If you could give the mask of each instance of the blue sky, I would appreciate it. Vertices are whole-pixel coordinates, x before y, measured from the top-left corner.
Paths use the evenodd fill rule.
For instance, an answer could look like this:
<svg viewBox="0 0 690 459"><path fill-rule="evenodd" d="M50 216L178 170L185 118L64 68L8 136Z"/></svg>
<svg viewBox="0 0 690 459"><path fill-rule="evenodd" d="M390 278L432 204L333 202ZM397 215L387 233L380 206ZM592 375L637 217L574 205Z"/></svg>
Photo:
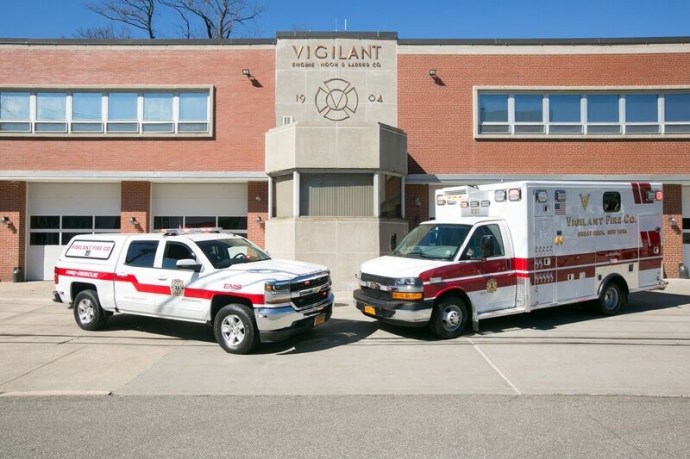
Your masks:
<svg viewBox="0 0 690 459"><path fill-rule="evenodd" d="M400 39L431 38L592 38L690 36L690 0L435 0L431 1L407 0L257 0L266 6L266 11L251 28L242 30L236 37L271 38L279 31L396 31ZM107 25L107 21L85 8L85 0L0 0L0 38L72 38L78 30ZM173 38L174 31L166 20L160 20L161 38ZM134 38L145 38L135 32Z"/></svg>

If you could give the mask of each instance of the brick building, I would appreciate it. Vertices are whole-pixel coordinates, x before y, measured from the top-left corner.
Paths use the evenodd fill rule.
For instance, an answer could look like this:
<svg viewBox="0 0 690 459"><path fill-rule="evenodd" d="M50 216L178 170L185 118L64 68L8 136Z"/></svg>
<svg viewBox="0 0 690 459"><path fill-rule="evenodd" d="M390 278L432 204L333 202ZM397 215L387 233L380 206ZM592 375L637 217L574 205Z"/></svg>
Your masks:
<svg viewBox="0 0 690 459"><path fill-rule="evenodd" d="M332 269L337 288L351 288L359 262L386 251L391 236L434 216L430 198L437 187L533 178L658 181L664 185L664 265L667 277L677 277L679 264L690 261L690 219L690 39L532 40L400 40L395 33L279 33L275 39L166 41L0 40L0 281L11 281L14 268L21 268L27 280L50 279L55 258L71 235L87 232L144 232L169 227L219 226L246 235L275 255L325 263Z"/></svg>

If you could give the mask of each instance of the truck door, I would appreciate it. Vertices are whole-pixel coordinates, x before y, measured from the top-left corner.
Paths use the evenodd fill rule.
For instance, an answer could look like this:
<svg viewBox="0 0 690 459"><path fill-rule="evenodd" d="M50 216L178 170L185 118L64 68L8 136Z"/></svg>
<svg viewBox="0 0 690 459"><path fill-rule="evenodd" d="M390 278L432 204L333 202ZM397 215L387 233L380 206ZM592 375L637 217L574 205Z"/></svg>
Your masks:
<svg viewBox="0 0 690 459"><path fill-rule="evenodd" d="M200 260L191 247L180 241L172 241L168 240L162 242L163 246L162 258L160 262L160 268L154 280L156 287L156 294L154 298L154 314L167 317L196 320L202 320L208 308L207 300L188 294L191 290L199 285L199 273L189 269L182 269L177 267L177 261L184 259Z"/></svg>
<svg viewBox="0 0 690 459"><path fill-rule="evenodd" d="M114 286L115 294L115 302L119 311L126 312L150 313L153 304L154 288L152 280L157 271L154 267L155 254L160 242L156 239L149 240L143 239L133 239L123 252L125 259L121 259L116 270Z"/></svg>
<svg viewBox="0 0 690 459"><path fill-rule="evenodd" d="M507 255L505 240L500 225L495 224L476 225L460 259L464 264L464 270L472 280L472 286L467 292L478 313L514 308L516 304L516 277L515 270L512 264L512 253Z"/></svg>

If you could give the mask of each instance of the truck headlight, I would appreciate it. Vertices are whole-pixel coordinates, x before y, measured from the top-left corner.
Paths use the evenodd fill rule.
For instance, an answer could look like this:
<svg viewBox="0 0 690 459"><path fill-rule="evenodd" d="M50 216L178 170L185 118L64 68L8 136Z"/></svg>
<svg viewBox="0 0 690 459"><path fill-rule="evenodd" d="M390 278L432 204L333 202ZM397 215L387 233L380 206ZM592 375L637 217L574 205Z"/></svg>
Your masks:
<svg viewBox="0 0 690 459"><path fill-rule="evenodd" d="M278 303L288 301L291 299L290 284L289 282L279 281L267 281L264 288L265 292L265 303L269 304L274 303Z"/></svg>
<svg viewBox="0 0 690 459"><path fill-rule="evenodd" d="M411 301L423 299L423 284L420 278L414 277L409 277L405 278L396 278L391 293L391 299L404 300Z"/></svg>

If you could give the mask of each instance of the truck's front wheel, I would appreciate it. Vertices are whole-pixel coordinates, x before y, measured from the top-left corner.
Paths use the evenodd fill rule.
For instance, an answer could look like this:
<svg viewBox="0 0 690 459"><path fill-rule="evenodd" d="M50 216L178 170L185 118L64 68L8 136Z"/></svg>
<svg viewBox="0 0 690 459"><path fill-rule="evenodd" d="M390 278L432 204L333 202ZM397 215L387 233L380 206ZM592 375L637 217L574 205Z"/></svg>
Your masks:
<svg viewBox="0 0 690 459"><path fill-rule="evenodd" d="M214 334L219 345L228 353L241 354L245 354L251 352L258 342L258 332L252 312L245 306L238 304L232 304L223 307L217 314L214 321Z"/></svg>
<svg viewBox="0 0 690 459"><path fill-rule="evenodd" d="M456 297L450 297L443 300L437 304L433 311L430 324L431 331L438 337L442 339L450 339L460 336L464 331L468 322L468 308L464 301Z"/></svg>
<svg viewBox="0 0 690 459"><path fill-rule="evenodd" d="M107 316L104 310L101 308L97 293L92 290L84 290L77 294L74 303L74 316L76 321L80 328L90 331L94 331L103 328L107 320Z"/></svg>

